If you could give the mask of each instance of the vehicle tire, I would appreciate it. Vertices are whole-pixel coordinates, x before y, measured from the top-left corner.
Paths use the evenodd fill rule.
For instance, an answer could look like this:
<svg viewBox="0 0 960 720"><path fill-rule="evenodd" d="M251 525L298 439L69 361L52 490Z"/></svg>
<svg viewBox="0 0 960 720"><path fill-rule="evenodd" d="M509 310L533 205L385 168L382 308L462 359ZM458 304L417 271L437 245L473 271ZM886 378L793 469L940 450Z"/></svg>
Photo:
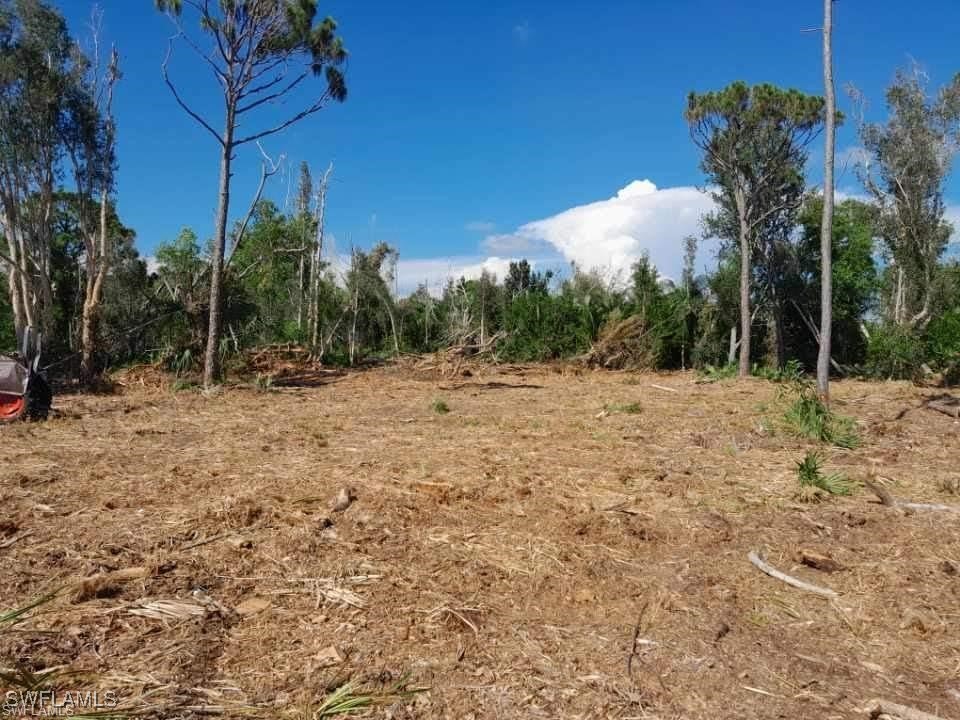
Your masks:
<svg viewBox="0 0 960 720"><path fill-rule="evenodd" d="M39 375L33 375L30 379L27 393L26 414L28 419L36 421L46 420L51 409L53 396L51 387L45 379Z"/></svg>
<svg viewBox="0 0 960 720"><path fill-rule="evenodd" d="M6 394L0 394L0 424L14 422L23 418L26 413L29 402L27 398L23 396Z"/></svg>

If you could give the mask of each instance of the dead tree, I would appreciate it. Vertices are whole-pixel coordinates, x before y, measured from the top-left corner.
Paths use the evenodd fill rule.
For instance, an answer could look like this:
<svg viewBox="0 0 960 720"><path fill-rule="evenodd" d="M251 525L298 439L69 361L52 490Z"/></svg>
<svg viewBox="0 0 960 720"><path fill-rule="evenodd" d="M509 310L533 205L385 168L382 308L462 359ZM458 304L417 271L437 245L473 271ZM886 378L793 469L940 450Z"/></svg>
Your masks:
<svg viewBox="0 0 960 720"><path fill-rule="evenodd" d="M78 222L84 248L83 300L81 322L81 382L91 383L96 371L94 360L104 284L110 270L116 238L112 236L108 221L110 196L114 188L116 128L113 112L114 90L121 77L118 50L112 47L105 67L101 68L100 37L102 14L95 10L91 25L93 50L90 68L85 84L90 116L86 123L77 123L75 142L67 144L77 188Z"/></svg>
<svg viewBox="0 0 960 720"><path fill-rule="evenodd" d="M319 302L322 270L322 256L324 245L326 201L330 181L334 167L332 161L324 174L317 189L314 222L316 229L316 237L311 249L309 275L308 308L308 327L311 346L316 349L321 340Z"/></svg>

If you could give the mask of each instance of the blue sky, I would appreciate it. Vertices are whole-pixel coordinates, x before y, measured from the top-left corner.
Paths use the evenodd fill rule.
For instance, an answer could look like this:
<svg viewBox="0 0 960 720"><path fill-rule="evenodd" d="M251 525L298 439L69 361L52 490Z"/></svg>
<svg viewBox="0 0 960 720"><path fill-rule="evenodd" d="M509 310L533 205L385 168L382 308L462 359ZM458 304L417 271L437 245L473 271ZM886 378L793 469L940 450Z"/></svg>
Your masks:
<svg viewBox="0 0 960 720"><path fill-rule="evenodd" d="M300 160L308 161L317 176L331 160L336 169L328 206L329 227L340 249L384 240L400 248L403 287L484 262L500 270L507 258L528 255L546 264L572 259L599 265L648 249L667 275L679 266L680 238L695 227L700 205L692 188L702 182L696 153L681 115L687 91L717 88L737 79L790 86L821 93L820 34L801 31L820 24L820 0L742 0L722 6L711 0L606 0L597 4L556 0L397 3L378 0L321 0L321 12L336 17L351 55L347 75L350 97L264 143L271 156L286 155L294 185ZM205 238L211 234L217 187L217 145L181 111L162 82L160 67L173 28L148 0L98 0L104 15L104 39L119 46L125 75L117 94L120 172L118 199L122 219L137 231L142 254L189 225ZM842 86L852 82L870 97L874 117L883 117L882 92L897 67L915 58L926 68L934 85L945 83L958 68L955 31L960 25L960 2L933 0L908 5L892 0L842 0L836 3L836 71L841 107L848 105ZM220 122L216 83L180 45L175 50L170 72L185 96ZM232 216L243 215L258 178L258 150L248 145L237 162ZM59 0L75 35L86 36L92 1ZM267 194L282 205L288 193L288 180L275 178ZM842 151L857 144L852 126L841 129L837 145ZM856 179L849 169L838 181L842 190L857 191ZM811 179L816 181L822 143L813 147ZM266 124L290 108L278 107L260 118ZM950 197L960 202L960 184L951 180Z"/></svg>

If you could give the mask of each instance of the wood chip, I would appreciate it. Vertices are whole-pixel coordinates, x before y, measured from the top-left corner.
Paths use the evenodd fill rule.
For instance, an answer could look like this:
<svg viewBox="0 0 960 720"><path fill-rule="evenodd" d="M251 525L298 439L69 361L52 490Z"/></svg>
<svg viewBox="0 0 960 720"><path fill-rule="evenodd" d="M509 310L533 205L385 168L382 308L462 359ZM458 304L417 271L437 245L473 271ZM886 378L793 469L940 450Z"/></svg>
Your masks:
<svg viewBox="0 0 960 720"><path fill-rule="evenodd" d="M155 620L186 619L205 615L208 611L203 605L175 600L158 600L145 603L129 610L130 614Z"/></svg>
<svg viewBox="0 0 960 720"><path fill-rule="evenodd" d="M361 597L355 593L343 587L318 585L317 591L318 599L322 597L328 602L347 605L362 609L366 607L366 601Z"/></svg>
<svg viewBox="0 0 960 720"><path fill-rule="evenodd" d="M355 497L348 488L342 488L333 503L331 509L335 512L342 512L349 508L352 503L355 499Z"/></svg>
<svg viewBox="0 0 960 720"><path fill-rule="evenodd" d="M318 667L328 667L341 664L343 663L344 659L340 652L335 646L331 645L319 652L316 657Z"/></svg>
<svg viewBox="0 0 960 720"><path fill-rule="evenodd" d="M244 617L255 615L268 609L272 605L269 599L258 597L250 597L240 602L234 609L237 615Z"/></svg>
<svg viewBox="0 0 960 720"><path fill-rule="evenodd" d="M798 558L801 563L807 566L821 571L831 573L846 569L839 562L828 556L809 550L801 549L798 554Z"/></svg>

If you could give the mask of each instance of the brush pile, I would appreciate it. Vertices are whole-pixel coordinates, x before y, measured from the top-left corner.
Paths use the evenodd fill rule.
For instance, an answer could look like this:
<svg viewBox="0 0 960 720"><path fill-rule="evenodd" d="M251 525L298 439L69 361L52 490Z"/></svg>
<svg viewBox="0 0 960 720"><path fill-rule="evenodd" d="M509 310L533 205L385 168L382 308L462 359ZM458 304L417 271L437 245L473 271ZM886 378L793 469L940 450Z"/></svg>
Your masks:
<svg viewBox="0 0 960 720"><path fill-rule="evenodd" d="M292 343L283 343L257 347L247 350L244 355L244 364L247 372L265 375L278 376L314 369L321 364L314 357L310 350L305 347Z"/></svg>
<svg viewBox="0 0 960 720"><path fill-rule="evenodd" d="M138 364L118 371L112 374L111 381L125 390L149 390L154 391L165 390L169 387L171 380L171 375L158 364Z"/></svg>
<svg viewBox="0 0 960 720"><path fill-rule="evenodd" d="M656 359L656 341L643 315L633 315L626 318L608 322L600 332L597 340L582 359L583 363L589 367L613 370L645 370L654 367Z"/></svg>
<svg viewBox="0 0 960 720"><path fill-rule="evenodd" d="M469 376L473 374L469 367L480 368L492 363L497 364L496 348L506 338L505 333L498 333L481 339L478 330L465 335L449 346L426 356L413 356L412 370L421 373L427 373L441 377Z"/></svg>

